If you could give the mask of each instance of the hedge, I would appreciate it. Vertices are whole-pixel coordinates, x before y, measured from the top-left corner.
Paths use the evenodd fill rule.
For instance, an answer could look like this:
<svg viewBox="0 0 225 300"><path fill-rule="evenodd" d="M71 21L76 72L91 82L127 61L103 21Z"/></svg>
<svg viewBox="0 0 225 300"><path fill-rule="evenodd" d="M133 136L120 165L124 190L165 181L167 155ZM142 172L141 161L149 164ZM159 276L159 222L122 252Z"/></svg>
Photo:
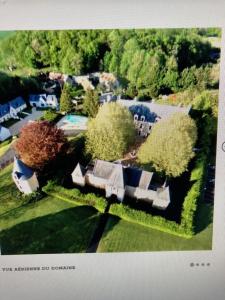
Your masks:
<svg viewBox="0 0 225 300"><path fill-rule="evenodd" d="M77 205L87 205L91 206L95 208L100 212L104 212L107 205L107 202L103 197L97 196L93 193L91 193L85 194L80 192L79 189L67 189L60 186L56 184L52 181L49 181L47 185L42 188L42 189L45 193L49 195L65 201L74 203Z"/></svg>
<svg viewBox="0 0 225 300"><path fill-rule="evenodd" d="M111 205L109 212L114 215L118 216L122 219L135 223L146 226L166 232L172 234L186 238L191 238L195 234L194 221L195 216L199 199L202 195L206 173L207 164L209 149L209 141L208 141L211 137L207 132L207 127L203 137L206 142L205 147L201 150L195 163L195 166L191 173L190 180L192 185L185 198L183 204L181 215L181 223L179 224L173 221L166 220L165 218L158 216L153 216L144 212L133 209L128 206L121 204L115 204Z"/></svg>
<svg viewBox="0 0 225 300"><path fill-rule="evenodd" d="M40 117L40 120L45 120L51 122L56 122L61 116L60 114L54 111L50 110L46 110L43 115L43 116Z"/></svg>
<svg viewBox="0 0 225 300"><path fill-rule="evenodd" d="M193 234L186 233L186 231L182 228L176 222L167 220L165 218L158 216L152 216L152 215L139 210L133 209L126 205L120 204L112 204L110 207L109 213L116 216L120 217L120 218L130 222L135 223L155 229L186 238L191 238Z"/></svg>

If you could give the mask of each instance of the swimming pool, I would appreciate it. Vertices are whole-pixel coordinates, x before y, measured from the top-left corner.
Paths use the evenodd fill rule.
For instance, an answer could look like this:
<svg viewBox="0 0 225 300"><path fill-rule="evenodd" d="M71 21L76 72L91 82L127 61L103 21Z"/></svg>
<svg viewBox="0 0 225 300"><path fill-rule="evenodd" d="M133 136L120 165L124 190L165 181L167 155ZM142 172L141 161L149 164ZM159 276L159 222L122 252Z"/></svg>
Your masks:
<svg viewBox="0 0 225 300"><path fill-rule="evenodd" d="M64 120L69 122L73 124L74 125L80 126L81 125L86 125L86 124L88 120L88 118L83 116L75 115L66 115Z"/></svg>
<svg viewBox="0 0 225 300"><path fill-rule="evenodd" d="M63 130L66 135L72 135L78 133L87 129L87 124L88 118L83 116L77 115L66 115L57 123L57 127Z"/></svg>

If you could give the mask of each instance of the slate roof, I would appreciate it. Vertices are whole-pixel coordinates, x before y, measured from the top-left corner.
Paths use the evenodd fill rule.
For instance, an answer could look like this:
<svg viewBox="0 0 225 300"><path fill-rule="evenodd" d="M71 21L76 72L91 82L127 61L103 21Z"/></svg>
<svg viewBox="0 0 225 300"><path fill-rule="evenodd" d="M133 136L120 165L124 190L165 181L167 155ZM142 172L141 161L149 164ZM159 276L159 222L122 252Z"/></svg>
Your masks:
<svg viewBox="0 0 225 300"><path fill-rule="evenodd" d="M123 168L124 167L120 164L114 164L114 167L112 172L109 178L108 183L109 185L116 186L118 188L123 188L124 190L125 184L125 174Z"/></svg>
<svg viewBox="0 0 225 300"><path fill-rule="evenodd" d="M96 160L94 168L93 173L94 176L102 178L106 180L108 180L108 184L116 186L119 188L124 188L126 184L127 185L135 187L139 187L143 189L148 189L153 175L153 173L145 171L142 170L137 168L131 167L124 167L120 164L113 163L105 161L100 160Z"/></svg>
<svg viewBox="0 0 225 300"><path fill-rule="evenodd" d="M9 105L16 109L17 108L25 104L25 102L23 98L22 97L18 97L14 99L10 101L9 100Z"/></svg>
<svg viewBox="0 0 225 300"><path fill-rule="evenodd" d="M72 174L72 175L77 176L84 176L85 174L85 168L79 163L78 163Z"/></svg>
<svg viewBox="0 0 225 300"><path fill-rule="evenodd" d="M169 117L173 114L177 112L183 112L183 113L188 115L190 111L191 107L192 106L176 106L160 104L144 101L146 102L142 102L135 100L126 100L120 99L116 101L124 106L128 107L132 113L133 114L138 114L139 116L143 115L146 117L146 121L153 122L154 122L156 117L164 118L168 118Z"/></svg>
<svg viewBox="0 0 225 300"><path fill-rule="evenodd" d="M97 177L103 178L105 179L109 179L110 175L111 175L114 168L114 164L110 162L101 160L96 160L95 163L93 171L93 175Z"/></svg>
<svg viewBox="0 0 225 300"><path fill-rule="evenodd" d="M35 102L39 102L41 99L45 101L46 101L47 97L46 99L46 94L32 94L30 95L29 96L29 101Z"/></svg>
<svg viewBox="0 0 225 300"><path fill-rule="evenodd" d="M9 103L4 103L6 104L0 104L0 117L2 117L6 115L10 112L10 107Z"/></svg>
<svg viewBox="0 0 225 300"><path fill-rule="evenodd" d="M34 173L34 171L27 166L20 160L18 158L14 157L14 162L13 171L18 177L19 178L23 180L26 180L32 177Z"/></svg>

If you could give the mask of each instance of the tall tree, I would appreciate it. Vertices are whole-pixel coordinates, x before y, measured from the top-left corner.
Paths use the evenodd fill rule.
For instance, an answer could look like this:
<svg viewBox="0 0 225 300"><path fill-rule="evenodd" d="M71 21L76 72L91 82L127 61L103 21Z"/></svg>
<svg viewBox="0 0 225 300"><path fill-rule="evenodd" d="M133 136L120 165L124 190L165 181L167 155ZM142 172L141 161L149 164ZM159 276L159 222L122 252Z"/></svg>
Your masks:
<svg viewBox="0 0 225 300"><path fill-rule="evenodd" d="M101 106L97 115L96 118L89 120L88 124L86 147L87 151L95 158L112 161L121 158L128 149L129 145L134 141L135 133L134 123L132 116L130 112L127 108L120 105L116 103L108 103Z"/></svg>
<svg viewBox="0 0 225 300"><path fill-rule="evenodd" d="M68 84L64 84L64 85L60 99L60 110L61 112L66 113L71 112L73 108L73 104L71 100L70 87Z"/></svg>
<svg viewBox="0 0 225 300"><path fill-rule="evenodd" d="M88 116L92 117L92 118L96 116L99 108L99 98L98 91L96 90L90 90L90 89L86 91L85 96L83 102L83 110Z"/></svg>
<svg viewBox="0 0 225 300"><path fill-rule="evenodd" d="M32 168L39 170L43 169L47 164L55 160L59 154L66 150L66 139L64 135L63 131L47 121L34 121L36 122L31 122L24 126L21 130L20 135L14 146L15 150L17 154L25 164Z"/></svg>
<svg viewBox="0 0 225 300"><path fill-rule="evenodd" d="M158 123L154 125L150 134L146 141L140 148L138 154L138 158L141 164L152 165L156 171L162 172L168 176L176 177L182 174L187 168L188 164L190 160L194 155L193 148L195 144L197 137L197 128L195 123L193 119L186 115L182 113L176 113L166 120L162 120Z"/></svg>

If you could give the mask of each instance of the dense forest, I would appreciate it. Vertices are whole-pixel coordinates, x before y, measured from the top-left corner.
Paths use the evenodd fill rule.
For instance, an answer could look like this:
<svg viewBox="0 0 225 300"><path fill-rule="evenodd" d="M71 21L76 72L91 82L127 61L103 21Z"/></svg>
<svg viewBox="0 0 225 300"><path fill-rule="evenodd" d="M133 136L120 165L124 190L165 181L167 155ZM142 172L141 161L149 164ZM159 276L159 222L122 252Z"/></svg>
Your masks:
<svg viewBox="0 0 225 300"><path fill-rule="evenodd" d="M160 29L116 30L77 30L55 31L18 31L5 36L0 41L0 102L5 101L14 94L20 93L25 94L29 91L36 91L40 88L35 77L39 72L58 71L68 74L75 75L85 74L95 71L106 71L114 73L118 78L127 97L136 97L148 99L157 97L161 94L171 94L193 87L201 91L218 86L218 80L212 80L212 74L215 68L215 63L219 55L219 49L212 46L207 37L219 37L221 33L218 29L211 28L209 29ZM31 76L27 77L15 76L16 71L29 68Z"/></svg>

